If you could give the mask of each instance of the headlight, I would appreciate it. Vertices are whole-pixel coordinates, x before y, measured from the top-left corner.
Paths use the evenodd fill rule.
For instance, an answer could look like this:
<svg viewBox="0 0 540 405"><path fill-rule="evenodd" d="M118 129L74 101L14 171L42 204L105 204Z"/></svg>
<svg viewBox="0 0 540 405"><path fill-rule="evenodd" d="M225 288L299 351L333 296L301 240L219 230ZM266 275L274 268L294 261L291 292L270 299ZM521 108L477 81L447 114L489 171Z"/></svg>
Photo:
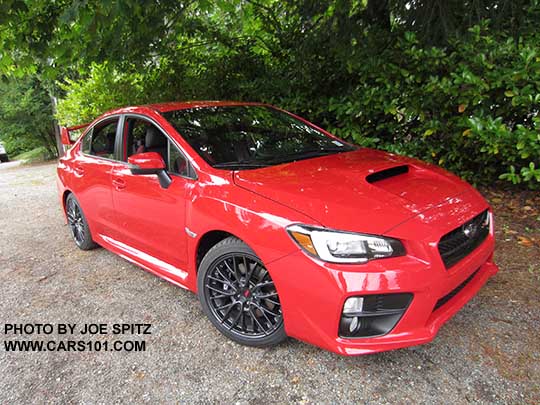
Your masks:
<svg viewBox="0 0 540 405"><path fill-rule="evenodd" d="M346 232L336 231L302 225L292 225L286 229L296 243L309 253L327 262L342 263L364 263L370 260L405 255L405 250L400 240L379 236Z"/></svg>

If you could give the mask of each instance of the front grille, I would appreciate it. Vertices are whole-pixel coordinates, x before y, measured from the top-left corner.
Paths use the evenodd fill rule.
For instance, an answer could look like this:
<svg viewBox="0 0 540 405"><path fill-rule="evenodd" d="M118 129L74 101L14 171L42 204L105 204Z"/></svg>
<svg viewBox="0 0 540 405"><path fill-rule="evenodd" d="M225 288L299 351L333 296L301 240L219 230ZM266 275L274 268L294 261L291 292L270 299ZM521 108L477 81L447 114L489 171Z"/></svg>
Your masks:
<svg viewBox="0 0 540 405"><path fill-rule="evenodd" d="M461 226L455 229L442 237L438 245L438 249L442 259L447 269L453 266L469 254L481 244L485 240L489 233L489 212L486 210Z"/></svg>
<svg viewBox="0 0 540 405"><path fill-rule="evenodd" d="M444 305L458 294L474 277L478 272L480 270L478 269L474 272L464 281L453 290L449 293L438 300L435 306L433 311L437 310L438 309Z"/></svg>

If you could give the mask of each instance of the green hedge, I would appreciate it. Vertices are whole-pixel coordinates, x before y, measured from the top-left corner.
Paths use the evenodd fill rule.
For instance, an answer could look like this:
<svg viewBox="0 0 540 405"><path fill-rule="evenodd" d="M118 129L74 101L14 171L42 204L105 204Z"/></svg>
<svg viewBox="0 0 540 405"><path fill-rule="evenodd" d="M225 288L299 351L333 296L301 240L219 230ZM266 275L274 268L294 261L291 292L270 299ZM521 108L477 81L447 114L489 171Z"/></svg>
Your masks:
<svg viewBox="0 0 540 405"><path fill-rule="evenodd" d="M523 182L533 189L540 185L540 49L540 37L536 35L516 41L512 39L497 39L482 32L481 27L475 27L468 38L452 42L450 49L422 48L411 33L406 34L377 55L359 56L351 70L358 76L348 92L329 99L327 108L335 115L327 122L334 133L363 145L373 146L421 158L443 166L474 182L489 183L499 178L518 183Z"/></svg>

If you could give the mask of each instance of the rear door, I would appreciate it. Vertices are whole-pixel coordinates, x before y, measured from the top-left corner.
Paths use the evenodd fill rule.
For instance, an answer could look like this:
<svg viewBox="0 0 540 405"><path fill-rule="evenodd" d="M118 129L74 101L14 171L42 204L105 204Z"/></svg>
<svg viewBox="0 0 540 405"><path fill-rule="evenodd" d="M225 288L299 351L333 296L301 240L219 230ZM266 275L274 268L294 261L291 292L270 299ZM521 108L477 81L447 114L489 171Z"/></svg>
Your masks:
<svg viewBox="0 0 540 405"><path fill-rule="evenodd" d="M115 145L119 131L119 116L112 116L97 123L86 132L81 142L79 151L75 153L72 165L73 174L75 178L73 184L73 190L84 212L94 237L101 235L110 235L115 221L115 215L112 198L111 183L112 169L117 165L116 160Z"/></svg>
<svg viewBox="0 0 540 405"><path fill-rule="evenodd" d="M136 153L153 151L159 153L166 163L168 172L172 179L172 184L166 189L161 187L156 175L133 175L126 163L116 166L112 173L112 193L116 216L116 232L119 241L133 249L146 261L153 261L157 269L168 269L173 277L183 279L186 275L181 271L176 273L175 269L185 270L187 266L187 236L185 230L185 219L187 199L195 183L190 173L191 169L185 157L162 129L153 122L141 116L126 116L123 124L122 139L120 151L123 161L127 162L127 158Z"/></svg>

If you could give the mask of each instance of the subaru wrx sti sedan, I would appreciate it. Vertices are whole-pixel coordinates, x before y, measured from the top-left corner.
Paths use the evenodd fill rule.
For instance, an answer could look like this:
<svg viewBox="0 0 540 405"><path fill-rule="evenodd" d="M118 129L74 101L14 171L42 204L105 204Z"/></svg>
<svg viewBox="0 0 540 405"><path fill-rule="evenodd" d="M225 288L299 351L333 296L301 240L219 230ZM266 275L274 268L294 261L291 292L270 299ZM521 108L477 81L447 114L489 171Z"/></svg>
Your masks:
<svg viewBox="0 0 540 405"><path fill-rule="evenodd" d="M226 336L242 344L262 347L277 344L289 336L341 354L354 355L383 351L430 342L445 322L466 304L498 269L493 260L494 245L492 212L484 198L470 185L440 168L409 158L352 145L299 117L272 106L255 103L213 102L158 104L118 109L104 114L90 124L61 130L64 143L72 145L58 164L58 194L75 244L85 251L99 245L178 286L197 293L203 309L214 326ZM70 132L76 129L84 131L76 142L70 141Z"/></svg>

